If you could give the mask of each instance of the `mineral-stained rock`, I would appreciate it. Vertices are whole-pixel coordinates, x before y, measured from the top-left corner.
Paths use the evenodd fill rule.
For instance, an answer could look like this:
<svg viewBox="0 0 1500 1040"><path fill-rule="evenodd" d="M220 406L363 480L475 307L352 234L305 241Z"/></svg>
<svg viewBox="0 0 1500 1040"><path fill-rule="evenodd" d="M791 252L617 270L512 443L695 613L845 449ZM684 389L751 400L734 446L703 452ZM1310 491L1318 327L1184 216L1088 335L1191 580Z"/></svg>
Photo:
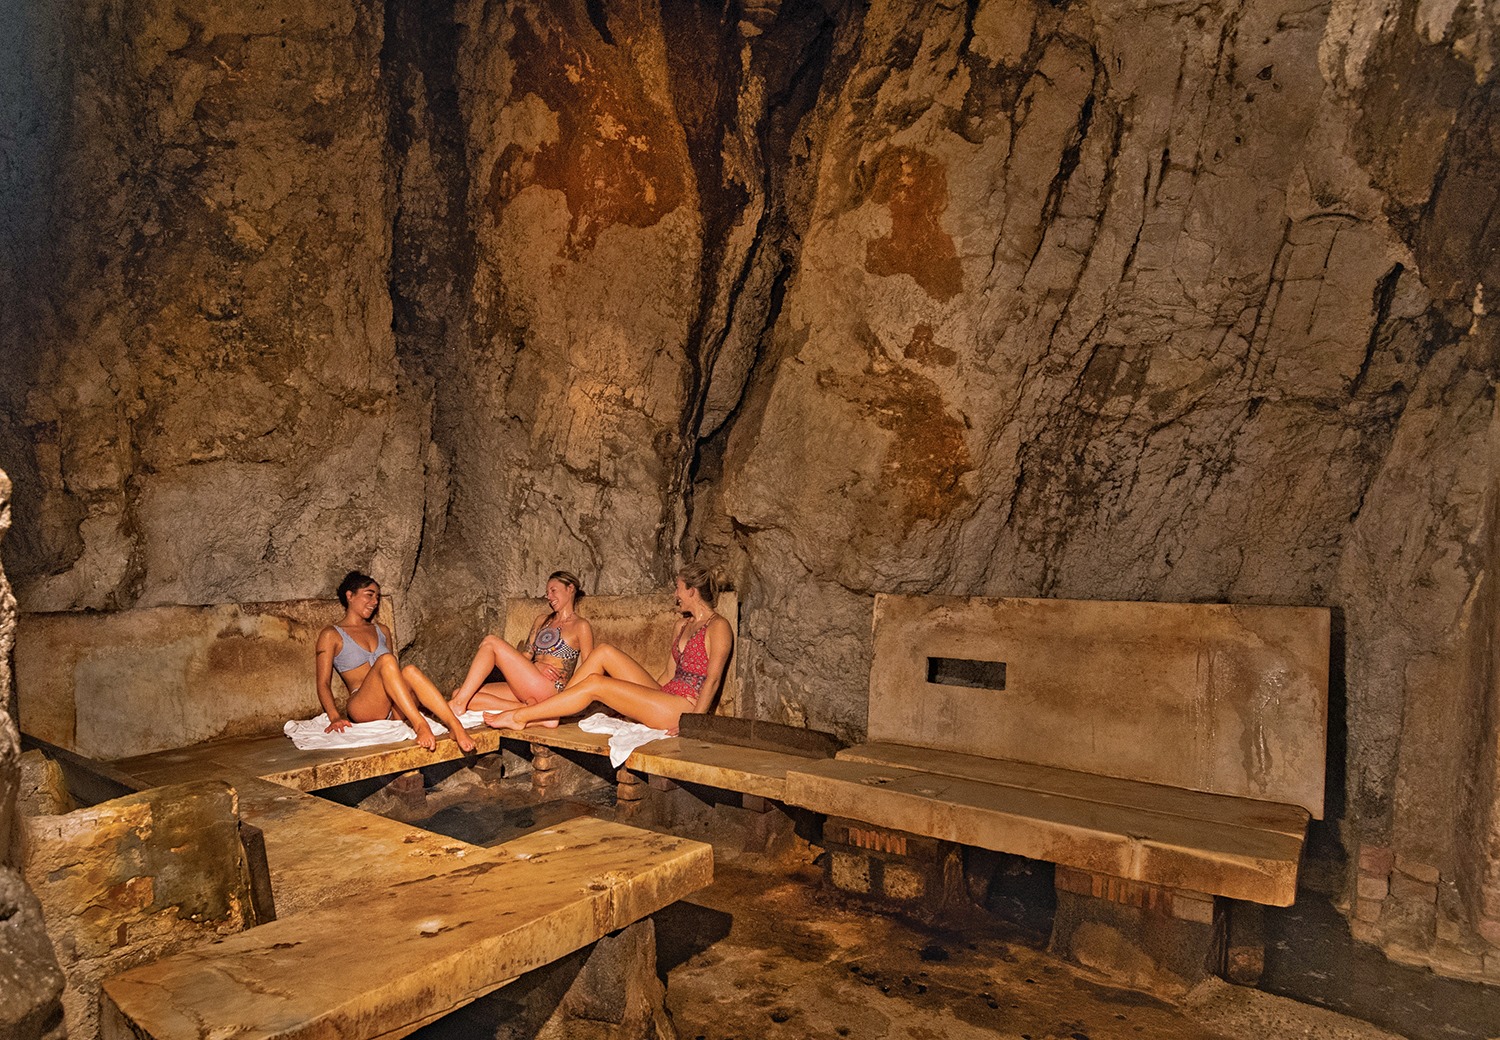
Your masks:
<svg viewBox="0 0 1500 1040"><path fill-rule="evenodd" d="M60 815L71 811L77 807L68 791L64 774L60 765L37 750L24 752L20 759L20 770L16 804L18 812L23 816Z"/></svg>
<svg viewBox="0 0 1500 1040"><path fill-rule="evenodd" d="M407 79L428 132L410 158L419 175L448 156L438 130L460 135L467 195L448 204L467 207L463 239L423 246L422 255L398 256L397 284L415 318L438 311L437 294L458 291L471 305L429 350L438 398L433 439L444 450L452 493L443 523L446 548L424 558L424 581L445 585L444 570L468 570L493 594L538 589L546 574L560 566L576 571L591 590L640 592L662 585L681 506L682 421L690 382L689 332L698 303L702 220L683 126L672 96L672 66L659 12L625 3L518 2L466 5L457 16L467 30L443 57L454 63L457 96L443 94L426 70ZM450 218L427 201L402 227L431 228ZM458 248L469 251L463 286L441 285ZM428 247L441 257L436 273L424 267Z"/></svg>
<svg viewBox="0 0 1500 1040"><path fill-rule="evenodd" d="M158 788L59 816L29 818L25 823L26 877L40 896L47 924L68 981L63 999L70 1037L96 1037L100 981L123 970L249 927L253 922L247 867L239 837L235 792L222 783L202 782Z"/></svg>

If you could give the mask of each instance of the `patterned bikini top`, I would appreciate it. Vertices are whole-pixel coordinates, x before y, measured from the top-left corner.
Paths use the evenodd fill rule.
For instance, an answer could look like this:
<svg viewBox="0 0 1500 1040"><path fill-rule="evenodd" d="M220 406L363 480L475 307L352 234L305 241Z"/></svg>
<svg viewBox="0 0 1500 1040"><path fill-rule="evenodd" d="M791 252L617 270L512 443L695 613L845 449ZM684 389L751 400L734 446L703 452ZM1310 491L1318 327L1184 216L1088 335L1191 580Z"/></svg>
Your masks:
<svg viewBox="0 0 1500 1040"><path fill-rule="evenodd" d="M551 657L567 662L576 662L580 656L579 649L570 645L564 640L560 627L553 625L545 627L538 632L532 646L532 657L543 655Z"/></svg>

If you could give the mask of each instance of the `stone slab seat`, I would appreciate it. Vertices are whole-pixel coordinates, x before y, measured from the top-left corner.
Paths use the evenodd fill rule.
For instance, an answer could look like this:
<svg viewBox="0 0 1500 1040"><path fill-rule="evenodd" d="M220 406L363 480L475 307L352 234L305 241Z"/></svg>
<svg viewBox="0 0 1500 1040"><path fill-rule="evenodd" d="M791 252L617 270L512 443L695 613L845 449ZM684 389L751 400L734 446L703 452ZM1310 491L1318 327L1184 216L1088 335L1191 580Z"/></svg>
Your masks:
<svg viewBox="0 0 1500 1040"><path fill-rule="evenodd" d="M639 773L781 801L785 800L787 772L808 764L809 757L764 749L738 746L685 737L670 737L648 743L635 750L626 761L623 768ZM562 751L609 756L607 736L583 732L575 722L552 728L537 727L506 733L504 737Z"/></svg>
<svg viewBox="0 0 1500 1040"><path fill-rule="evenodd" d="M1285 834L1285 829L1238 826L1176 813L1177 791L1141 784L1134 800L1084 797L1085 784L1073 795L870 762L833 760L805 765L788 775L786 802L829 815L873 822L886 828L1009 853L1123 878L1278 906L1290 905L1294 898L1297 868L1303 834ZM1235 801L1208 795L1203 808L1215 801ZM1296 806L1305 826L1307 813Z"/></svg>
<svg viewBox="0 0 1500 1040"><path fill-rule="evenodd" d="M649 914L711 881L711 851L703 844L582 817L473 854L458 869L392 884L122 973L104 982L106 1036L147 1036L163 1040L233 1034L238 1040L313 1037L397 1037Z"/></svg>
<svg viewBox="0 0 1500 1040"><path fill-rule="evenodd" d="M1127 880L1274 905L1291 904L1308 819L1322 816L1329 637L1328 611L1313 608L1034 600L992 600L880 595L876 598L867 744L841 751L834 760L797 766L785 775L786 803L895 830L1011 853Z"/></svg>

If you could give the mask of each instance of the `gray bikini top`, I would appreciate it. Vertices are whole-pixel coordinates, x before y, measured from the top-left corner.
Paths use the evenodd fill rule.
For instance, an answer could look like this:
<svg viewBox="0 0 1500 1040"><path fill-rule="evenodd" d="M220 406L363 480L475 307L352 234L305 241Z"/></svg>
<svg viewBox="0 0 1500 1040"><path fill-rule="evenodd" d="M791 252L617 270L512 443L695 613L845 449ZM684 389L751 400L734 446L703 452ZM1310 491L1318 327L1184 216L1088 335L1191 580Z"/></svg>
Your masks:
<svg viewBox="0 0 1500 1040"><path fill-rule="evenodd" d="M341 674L363 666L371 665L381 656L389 652L383 630L377 626L377 645L374 651L369 651L363 648L339 626L334 626L342 638L342 646L333 660L333 666Z"/></svg>

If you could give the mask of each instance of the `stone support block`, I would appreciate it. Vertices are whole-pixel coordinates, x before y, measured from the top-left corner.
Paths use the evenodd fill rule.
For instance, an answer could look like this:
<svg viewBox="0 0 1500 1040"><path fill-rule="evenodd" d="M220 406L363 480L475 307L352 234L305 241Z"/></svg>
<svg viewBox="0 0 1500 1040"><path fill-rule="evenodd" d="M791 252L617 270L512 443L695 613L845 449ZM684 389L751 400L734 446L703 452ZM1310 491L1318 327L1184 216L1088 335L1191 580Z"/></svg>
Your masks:
<svg viewBox="0 0 1500 1040"><path fill-rule="evenodd" d="M823 841L830 853L827 868L829 881L839 890L902 906L920 913L936 913L948 907L963 891L962 862L958 847L951 843L879 827L840 817L830 817L824 824Z"/></svg>
<svg viewBox="0 0 1500 1040"><path fill-rule="evenodd" d="M1386 877L1394 866L1394 852L1390 847L1362 844L1359 849L1359 872L1364 875Z"/></svg>
<svg viewBox="0 0 1500 1040"><path fill-rule="evenodd" d="M1225 975L1230 981L1240 985L1255 986L1264 972L1265 958L1265 909L1258 904L1235 901L1228 906L1228 934L1226 944Z"/></svg>
<svg viewBox="0 0 1500 1040"><path fill-rule="evenodd" d="M1219 901L1200 893L1182 892L1154 885L1058 866L1055 873L1058 898L1051 942L1052 952L1127 984L1178 996L1214 972L1225 957L1226 919Z"/></svg>
<svg viewBox="0 0 1500 1040"><path fill-rule="evenodd" d="M1395 869L1401 874L1423 884L1434 885L1438 882L1440 874L1439 869L1435 866L1403 856L1398 854L1395 858Z"/></svg>
<svg viewBox="0 0 1500 1040"><path fill-rule="evenodd" d="M1500 918L1481 918L1476 924L1476 931L1486 942L1500 950Z"/></svg>
<svg viewBox="0 0 1500 1040"><path fill-rule="evenodd" d="M514 982L445 1016L439 1029L449 1036L481 1037L491 1040L675 1040L677 1035L665 1006L665 987L656 973L654 922L648 917L548 965L530 971Z"/></svg>
<svg viewBox="0 0 1500 1040"><path fill-rule="evenodd" d="M1372 945L1379 945L1380 939L1380 930L1373 922L1360 919L1356 919L1350 922L1350 929L1351 935L1356 941Z"/></svg>
<svg viewBox="0 0 1500 1040"><path fill-rule="evenodd" d="M420 812L426 809L426 790L425 779L420 771L413 770L398 776L387 784L385 790L402 804L407 811Z"/></svg>
<svg viewBox="0 0 1500 1040"><path fill-rule="evenodd" d="M1436 905L1437 897L1436 884L1420 882L1398 870L1391 875L1390 894L1393 898L1423 905Z"/></svg>
<svg viewBox="0 0 1500 1040"><path fill-rule="evenodd" d="M638 776L626 768L621 768L616 772L617 792L617 802L636 802L645 798L649 785Z"/></svg>
<svg viewBox="0 0 1500 1040"><path fill-rule="evenodd" d="M1387 895L1390 888L1388 875L1374 876L1361 874L1358 880L1357 891L1358 897L1361 902L1369 900L1378 901L1383 900Z"/></svg>
<svg viewBox="0 0 1500 1040"><path fill-rule="evenodd" d="M1366 923L1373 923L1379 920L1382 915L1384 900L1360 899L1355 907L1355 920Z"/></svg>
<svg viewBox="0 0 1500 1040"><path fill-rule="evenodd" d="M860 895L871 895L871 862L870 857L851 852L835 851L829 854L829 879L834 886L844 892Z"/></svg>

